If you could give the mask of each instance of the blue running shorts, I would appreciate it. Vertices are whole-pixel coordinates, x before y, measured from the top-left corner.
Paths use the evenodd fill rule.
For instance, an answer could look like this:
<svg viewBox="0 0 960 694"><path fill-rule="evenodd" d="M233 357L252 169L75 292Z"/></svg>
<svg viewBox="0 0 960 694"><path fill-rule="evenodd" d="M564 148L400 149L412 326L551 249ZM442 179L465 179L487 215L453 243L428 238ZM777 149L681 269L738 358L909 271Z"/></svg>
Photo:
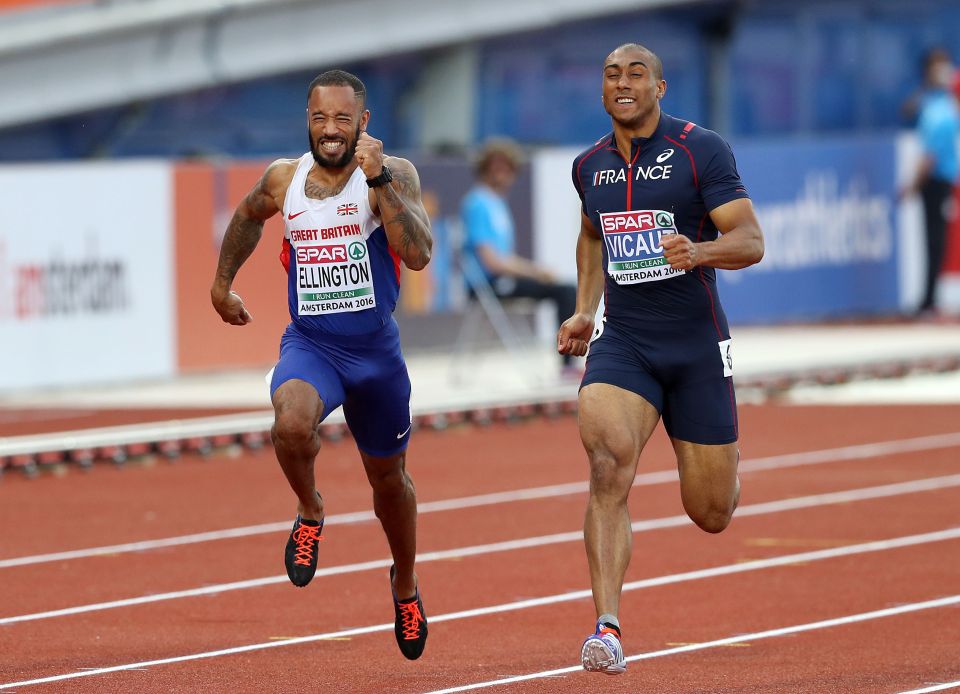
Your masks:
<svg viewBox="0 0 960 694"><path fill-rule="evenodd" d="M365 335L341 336L324 334L320 336L310 334L292 323L287 328L280 343L280 358L274 370L270 386L271 397L280 385L291 379L299 379L313 385L325 406L321 421L342 404L346 422L360 450L369 455L379 457L393 456L405 450L409 440L411 425L410 401L411 385L400 347L399 334L396 322L391 318L380 331Z"/></svg>
<svg viewBox="0 0 960 694"><path fill-rule="evenodd" d="M591 343L581 387L594 383L610 384L638 394L653 405L662 416L666 432L673 438L698 444L716 445L735 442L739 438L735 395L732 380L732 363L729 334L720 339L713 325L693 325L687 320L654 325L647 323L635 326L606 322L600 336Z"/></svg>

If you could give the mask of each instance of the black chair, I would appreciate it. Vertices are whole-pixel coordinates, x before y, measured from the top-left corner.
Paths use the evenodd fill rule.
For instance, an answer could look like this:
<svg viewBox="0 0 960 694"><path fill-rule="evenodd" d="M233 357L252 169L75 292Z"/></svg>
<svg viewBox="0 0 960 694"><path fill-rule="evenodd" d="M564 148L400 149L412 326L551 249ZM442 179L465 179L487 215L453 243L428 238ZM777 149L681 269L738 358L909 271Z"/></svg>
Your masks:
<svg viewBox="0 0 960 694"><path fill-rule="evenodd" d="M534 381L538 380L536 374L523 367L524 357L529 357L531 348L540 344L531 325L531 316L536 313L539 303L536 299L518 298L503 299L497 296L476 258L464 252L462 243L457 243L454 264L463 278L467 294L466 305L453 349L451 368L452 381L461 381L465 363L470 363L465 357L476 353L481 330L488 323L492 327L499 342L507 351L523 377Z"/></svg>

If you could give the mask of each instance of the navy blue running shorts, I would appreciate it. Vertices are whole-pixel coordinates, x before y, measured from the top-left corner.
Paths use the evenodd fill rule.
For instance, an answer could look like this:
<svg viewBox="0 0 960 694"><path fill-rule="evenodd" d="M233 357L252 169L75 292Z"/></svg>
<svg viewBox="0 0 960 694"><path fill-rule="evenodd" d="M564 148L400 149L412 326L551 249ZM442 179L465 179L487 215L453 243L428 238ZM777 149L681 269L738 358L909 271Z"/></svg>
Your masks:
<svg viewBox="0 0 960 694"><path fill-rule="evenodd" d="M712 324L698 328L684 321L662 325L628 326L607 322L600 336L591 343L581 388L593 383L610 384L638 394L653 405L662 416L666 432L673 438L698 444L716 445L735 442L739 438L735 395L732 380L732 361L729 335L719 336Z"/></svg>
<svg viewBox="0 0 960 694"><path fill-rule="evenodd" d="M312 337L291 322L281 339L280 358L274 370L270 386L271 397L284 382L298 378L312 385L319 395L324 407L321 421L342 404L346 422L360 451L379 458L393 456L405 450L409 440L411 425L410 401L411 384L401 350L396 322L392 318L382 330L370 335Z"/></svg>

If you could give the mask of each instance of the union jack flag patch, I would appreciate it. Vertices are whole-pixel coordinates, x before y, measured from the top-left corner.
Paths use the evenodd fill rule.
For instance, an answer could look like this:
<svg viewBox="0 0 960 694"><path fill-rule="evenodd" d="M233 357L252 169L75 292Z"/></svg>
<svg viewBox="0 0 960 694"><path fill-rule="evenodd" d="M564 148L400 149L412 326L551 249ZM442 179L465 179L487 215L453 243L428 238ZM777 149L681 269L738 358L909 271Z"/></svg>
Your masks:
<svg viewBox="0 0 960 694"><path fill-rule="evenodd" d="M347 203L338 206L336 211L338 216L354 215L358 213L358 205L354 203Z"/></svg>

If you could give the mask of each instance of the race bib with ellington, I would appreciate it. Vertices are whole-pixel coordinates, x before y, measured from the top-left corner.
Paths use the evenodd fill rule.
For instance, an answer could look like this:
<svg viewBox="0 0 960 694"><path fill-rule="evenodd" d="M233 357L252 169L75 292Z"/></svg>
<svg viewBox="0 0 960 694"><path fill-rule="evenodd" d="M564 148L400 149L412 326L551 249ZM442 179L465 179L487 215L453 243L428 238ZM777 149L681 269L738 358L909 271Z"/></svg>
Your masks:
<svg viewBox="0 0 960 694"><path fill-rule="evenodd" d="M368 239L381 222L371 211L368 198L368 190L362 170L356 169L339 194L320 200L306 197L303 186L314 161L309 153L302 157L288 190L284 206L286 239L292 261L288 269L292 276L289 288L291 313L302 317L354 312L375 308L377 304Z"/></svg>

